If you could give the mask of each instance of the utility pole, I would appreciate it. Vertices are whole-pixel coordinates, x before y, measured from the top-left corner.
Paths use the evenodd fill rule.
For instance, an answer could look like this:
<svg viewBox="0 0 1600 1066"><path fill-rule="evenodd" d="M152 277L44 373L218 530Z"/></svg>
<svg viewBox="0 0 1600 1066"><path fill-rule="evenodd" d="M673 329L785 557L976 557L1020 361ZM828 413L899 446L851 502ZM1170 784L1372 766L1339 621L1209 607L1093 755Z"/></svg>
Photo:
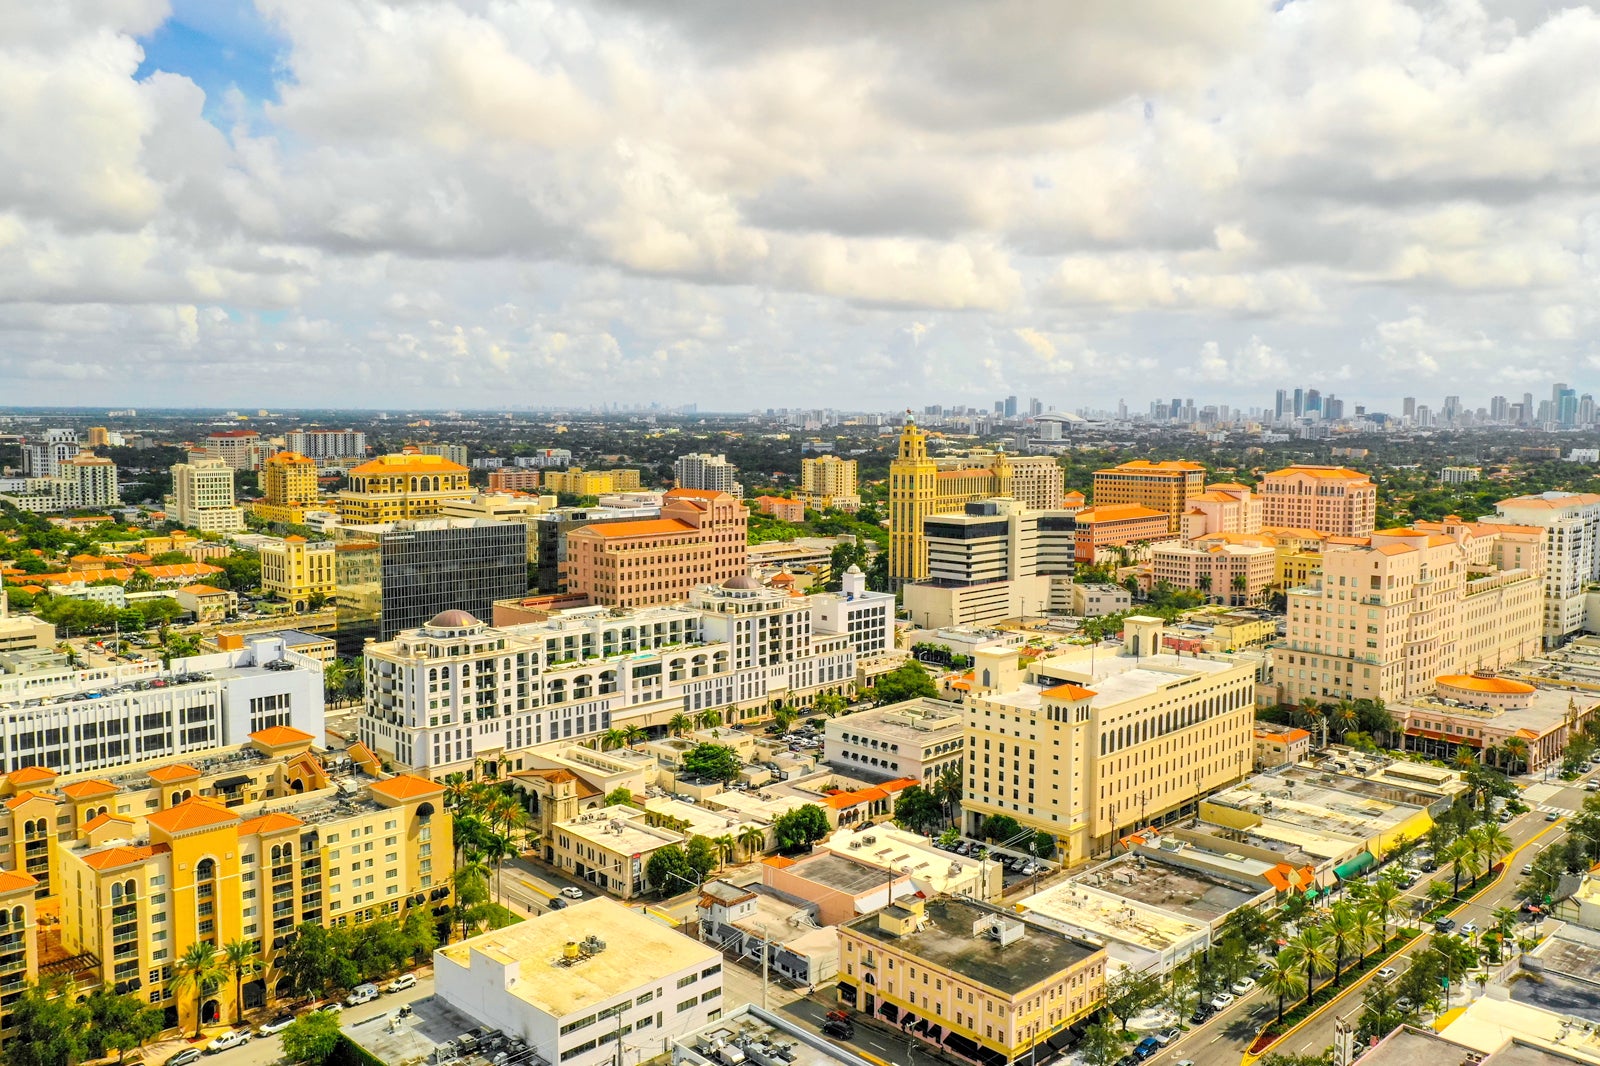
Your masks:
<svg viewBox="0 0 1600 1066"><path fill-rule="evenodd" d="M769 972L770 949L772 945L770 928L763 924L762 928L763 935L762 970L762 1011L768 1010Z"/></svg>

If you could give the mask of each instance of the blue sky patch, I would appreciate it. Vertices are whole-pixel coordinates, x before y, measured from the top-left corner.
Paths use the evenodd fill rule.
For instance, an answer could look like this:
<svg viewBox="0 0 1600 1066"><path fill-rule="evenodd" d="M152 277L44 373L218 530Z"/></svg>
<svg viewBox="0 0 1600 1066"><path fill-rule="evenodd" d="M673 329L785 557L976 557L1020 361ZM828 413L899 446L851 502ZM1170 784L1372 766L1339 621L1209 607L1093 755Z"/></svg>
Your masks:
<svg viewBox="0 0 1600 1066"><path fill-rule="evenodd" d="M151 34L139 40L146 54L135 76L142 81L158 70L188 77L206 93L205 118L221 127L232 123L220 114L228 88L237 86L253 112L265 101L277 100L275 81L287 44L272 25L263 19L251 0L173 0L171 16Z"/></svg>

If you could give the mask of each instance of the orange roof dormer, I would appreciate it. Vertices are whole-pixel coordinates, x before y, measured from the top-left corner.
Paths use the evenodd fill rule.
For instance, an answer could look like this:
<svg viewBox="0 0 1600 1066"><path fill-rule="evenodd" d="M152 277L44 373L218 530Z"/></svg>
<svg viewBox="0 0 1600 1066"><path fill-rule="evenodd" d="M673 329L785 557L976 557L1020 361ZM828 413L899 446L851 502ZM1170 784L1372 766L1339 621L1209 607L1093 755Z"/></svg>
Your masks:
<svg viewBox="0 0 1600 1066"><path fill-rule="evenodd" d="M35 765L21 768L10 773L6 779L6 783L15 788L23 788L39 785L47 785L54 782L59 777L57 773L45 767Z"/></svg>
<svg viewBox="0 0 1600 1066"><path fill-rule="evenodd" d="M373 783L369 790L376 795L399 801L407 801L433 795L442 795L445 790L443 785L415 775L402 774Z"/></svg>
<svg viewBox="0 0 1600 1066"><path fill-rule="evenodd" d="M304 731L288 726L279 725L266 728L250 734L249 739L258 747L274 750L294 746L310 745L315 739L313 735Z"/></svg>
<svg viewBox="0 0 1600 1066"><path fill-rule="evenodd" d="M82 800L102 797L115 794L119 791L119 787L104 780L95 779L81 782L76 782L63 786L60 790L63 795L74 800Z"/></svg>
<svg viewBox="0 0 1600 1066"><path fill-rule="evenodd" d="M171 784L195 780L201 776L201 772L197 769L186 764L175 764L156 768L148 772L150 779L159 784Z"/></svg>
<svg viewBox="0 0 1600 1066"><path fill-rule="evenodd" d="M191 832L240 823L240 817L215 801L205 797L194 797L164 811L152 812L146 816L146 821L151 827L169 835L181 835Z"/></svg>

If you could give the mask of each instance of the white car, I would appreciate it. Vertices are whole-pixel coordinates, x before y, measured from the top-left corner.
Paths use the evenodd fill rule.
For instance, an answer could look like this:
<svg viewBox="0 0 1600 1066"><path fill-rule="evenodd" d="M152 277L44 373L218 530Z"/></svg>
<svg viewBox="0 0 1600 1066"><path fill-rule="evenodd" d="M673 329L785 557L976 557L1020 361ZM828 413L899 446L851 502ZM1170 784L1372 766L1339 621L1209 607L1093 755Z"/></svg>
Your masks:
<svg viewBox="0 0 1600 1066"><path fill-rule="evenodd" d="M565 886L560 891L561 895L571 899L580 900L584 898L582 890L574 886Z"/></svg>
<svg viewBox="0 0 1600 1066"><path fill-rule="evenodd" d="M1475 935L1478 931L1478 927L1474 921L1469 921L1462 926L1460 930L1461 936L1468 937Z"/></svg>
<svg viewBox="0 0 1600 1066"><path fill-rule="evenodd" d="M1397 971L1396 968L1386 966L1377 970L1375 976L1378 980L1387 982L1396 976Z"/></svg>
<svg viewBox="0 0 1600 1066"><path fill-rule="evenodd" d="M1236 997L1228 992L1219 992L1210 1000L1210 1004L1213 1009L1220 1011L1233 1003Z"/></svg>
<svg viewBox="0 0 1600 1066"><path fill-rule="evenodd" d="M256 1031L256 1036L267 1036L275 1034L287 1028L294 1020L293 1014L282 1014L263 1024Z"/></svg>
<svg viewBox="0 0 1600 1066"><path fill-rule="evenodd" d="M412 973L406 973L399 976L386 987L385 991L392 994L407 990L417 986L417 976Z"/></svg>
<svg viewBox="0 0 1600 1066"><path fill-rule="evenodd" d="M1250 977L1245 977L1231 985L1231 989L1235 994L1242 995L1246 994L1253 990L1256 986L1256 981Z"/></svg>
<svg viewBox="0 0 1600 1066"><path fill-rule="evenodd" d="M237 1029L228 1031L209 1042L205 1049L207 1053L216 1053L244 1045L250 1040L251 1035L248 1029Z"/></svg>
<svg viewBox="0 0 1600 1066"><path fill-rule="evenodd" d="M369 983L359 985L353 989L345 1004L352 1007L364 1004L377 999L380 993L375 985Z"/></svg>

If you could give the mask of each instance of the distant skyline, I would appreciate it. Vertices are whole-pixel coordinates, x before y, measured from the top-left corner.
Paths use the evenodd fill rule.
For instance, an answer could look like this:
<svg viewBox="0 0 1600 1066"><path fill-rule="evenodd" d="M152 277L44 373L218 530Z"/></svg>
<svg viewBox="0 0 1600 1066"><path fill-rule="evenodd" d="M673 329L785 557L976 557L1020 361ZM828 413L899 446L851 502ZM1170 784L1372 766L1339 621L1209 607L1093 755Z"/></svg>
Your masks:
<svg viewBox="0 0 1600 1066"><path fill-rule="evenodd" d="M88 0L12 6L0 26L0 403L108 407L466 409L651 402L725 412L788 406L881 410L1037 396L1053 407L1145 410L1156 396L1248 408L1270 406L1275 389L1306 385L1378 411L1459 394L1470 408L1563 382L1600 393L1600 146L1589 111L1600 84L1600 11L1533 0L1078 2L822 1L802 5L714 0L387 4L372 0Z"/></svg>

